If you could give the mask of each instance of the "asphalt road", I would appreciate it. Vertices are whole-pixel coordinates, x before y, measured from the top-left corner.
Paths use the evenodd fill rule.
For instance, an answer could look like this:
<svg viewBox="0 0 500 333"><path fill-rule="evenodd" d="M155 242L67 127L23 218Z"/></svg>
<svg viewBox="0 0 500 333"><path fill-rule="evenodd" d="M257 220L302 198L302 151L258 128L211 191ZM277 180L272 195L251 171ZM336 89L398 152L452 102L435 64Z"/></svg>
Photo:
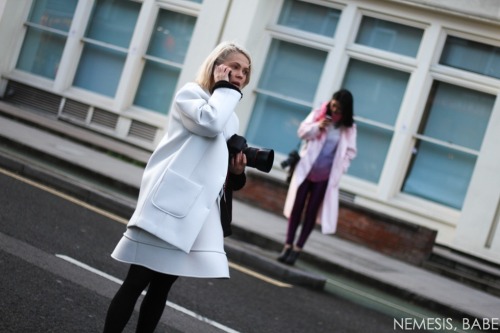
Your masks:
<svg viewBox="0 0 500 333"><path fill-rule="evenodd" d="M111 252L124 231L125 226L119 220L55 194L0 172L0 265L2 273L0 277L0 332L101 332L108 304L126 273L127 266L110 258ZM174 285L158 332L191 332L195 333L226 332L270 333L283 332L317 333L328 332L394 332L394 321L392 317L324 292L313 291L294 286L281 286L241 271L236 265L231 267L231 279L205 279L181 278ZM133 332L137 318L136 312L127 328L127 332Z"/></svg>

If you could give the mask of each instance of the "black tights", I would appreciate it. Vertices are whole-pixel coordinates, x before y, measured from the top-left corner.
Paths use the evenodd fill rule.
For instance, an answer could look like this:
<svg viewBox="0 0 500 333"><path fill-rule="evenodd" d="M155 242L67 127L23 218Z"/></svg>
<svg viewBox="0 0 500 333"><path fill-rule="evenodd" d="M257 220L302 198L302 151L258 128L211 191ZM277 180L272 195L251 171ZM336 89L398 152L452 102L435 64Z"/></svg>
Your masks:
<svg viewBox="0 0 500 333"><path fill-rule="evenodd" d="M149 285L148 290L140 308L139 317L136 332L147 333L154 331L160 319L165 307L169 291L171 287L178 277L166 274L159 273L144 267L132 264L125 280L111 302L108 311L104 328L104 333L115 333L122 332L133 312L136 303L143 290Z"/></svg>

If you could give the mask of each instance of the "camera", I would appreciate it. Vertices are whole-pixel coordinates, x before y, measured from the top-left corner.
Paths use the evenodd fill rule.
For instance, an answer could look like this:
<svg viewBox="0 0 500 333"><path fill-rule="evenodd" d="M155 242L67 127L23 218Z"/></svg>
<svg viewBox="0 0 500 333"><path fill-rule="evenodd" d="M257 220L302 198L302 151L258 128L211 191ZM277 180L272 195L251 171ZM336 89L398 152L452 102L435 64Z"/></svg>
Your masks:
<svg viewBox="0 0 500 333"><path fill-rule="evenodd" d="M292 177L295 170L295 168L301 157L300 156L297 150L294 150L290 152L285 160L281 162L280 166L284 169L288 167L288 174L286 179L287 183L290 183Z"/></svg>
<svg viewBox="0 0 500 333"><path fill-rule="evenodd" d="M272 168L274 160L274 150L270 149L263 149L248 147L247 142L245 138L236 134L234 134L227 142L229 153L230 158L238 153L242 151L245 155L247 160L247 166L252 167L264 172L268 173Z"/></svg>
<svg viewBox="0 0 500 333"><path fill-rule="evenodd" d="M300 156L297 150L292 150L288 155L286 159L282 161L280 165L284 169L288 167L289 167L292 169L294 168L300 159Z"/></svg>

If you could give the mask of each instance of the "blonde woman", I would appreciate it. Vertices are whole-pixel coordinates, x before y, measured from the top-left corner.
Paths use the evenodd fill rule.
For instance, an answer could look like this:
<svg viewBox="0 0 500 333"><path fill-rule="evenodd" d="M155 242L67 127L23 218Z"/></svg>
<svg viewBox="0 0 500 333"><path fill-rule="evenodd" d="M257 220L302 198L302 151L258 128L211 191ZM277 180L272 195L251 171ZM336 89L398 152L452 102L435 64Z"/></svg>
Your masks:
<svg viewBox="0 0 500 333"><path fill-rule="evenodd" d="M228 263L223 244L223 238L231 233L227 213L227 208L224 199L231 196L232 191L244 187L246 158L241 152L230 158L226 142L239 129L239 121L234 111L242 96L241 89L247 85L250 79L251 67L251 56L240 46L231 42L223 42L213 50L201 66L196 82L188 83L177 92L170 112L167 133L153 153L145 168L136 209L128 224L127 229L112 254L113 259L130 264L130 269L121 287L110 304L103 332L121 332L128 322L138 298L143 290L148 287L147 293L142 303L136 331L142 333L153 332L163 312L170 288L179 276L203 278L229 278ZM221 219L221 209L225 218Z"/></svg>

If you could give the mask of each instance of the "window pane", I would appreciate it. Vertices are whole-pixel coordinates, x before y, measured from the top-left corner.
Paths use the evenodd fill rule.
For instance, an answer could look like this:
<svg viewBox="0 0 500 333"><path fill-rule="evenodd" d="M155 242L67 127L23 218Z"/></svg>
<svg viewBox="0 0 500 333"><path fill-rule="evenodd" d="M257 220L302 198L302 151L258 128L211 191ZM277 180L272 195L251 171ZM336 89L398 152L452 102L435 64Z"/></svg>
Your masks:
<svg viewBox="0 0 500 333"><path fill-rule="evenodd" d="M37 24L66 32L69 31L78 0L46 0L44 1L34 1L28 21Z"/></svg>
<svg viewBox="0 0 500 333"><path fill-rule="evenodd" d="M247 133L248 141L257 145L271 147L277 151L287 153L296 147L299 141L296 132L299 124L307 115L310 111L310 107L285 100L286 97L280 98L268 96L267 92L285 96L290 96L307 104L312 102L318 85L319 78L322 73L327 53L313 49L285 42L274 40L268 54L265 67L257 88L266 92L259 93L252 115Z"/></svg>
<svg viewBox="0 0 500 333"><path fill-rule="evenodd" d="M317 89L319 78L322 73L327 54L326 52L317 50L294 44L277 40L273 40L266 62L266 65L260 79L259 88L303 100L310 103L314 98Z"/></svg>
<svg viewBox="0 0 500 333"><path fill-rule="evenodd" d="M475 156L457 151L427 142L420 141L416 150L416 154L414 157L411 168L404 183L403 190L406 193L411 194L439 203L455 208L461 209L474 168L476 160Z"/></svg>
<svg viewBox="0 0 500 333"><path fill-rule="evenodd" d="M423 34L423 30L416 28L392 22L365 16L362 21L358 35L356 39L356 43L373 47L379 49L396 53L407 56L416 57Z"/></svg>
<svg viewBox="0 0 500 333"><path fill-rule="evenodd" d="M484 75L496 78L500 78L500 48L485 44L467 40L451 36L449 36L446 41L445 46L440 61L441 64L465 70Z"/></svg>
<svg viewBox="0 0 500 333"><path fill-rule="evenodd" d="M351 165L348 170L348 174L374 183L378 183L385 161L393 133L390 131L366 124L357 121L357 156L351 163Z"/></svg>
<svg viewBox="0 0 500 333"><path fill-rule="evenodd" d="M409 78L409 74L404 72L399 71L376 65L371 64L356 60L351 60L348 67L344 81L344 86L352 92L355 98L356 115L389 125L393 126L396 121Z"/></svg>
<svg viewBox="0 0 500 333"><path fill-rule="evenodd" d="M87 44L84 48L78 70L73 83L75 86L90 90L107 96L114 97L125 61L126 54L91 44Z"/></svg>
<svg viewBox="0 0 500 333"><path fill-rule="evenodd" d="M169 11L162 10L159 14L152 37L151 38L147 54L153 56L181 64L183 63L193 32L196 21L195 17Z"/></svg>
<svg viewBox="0 0 500 333"><path fill-rule="evenodd" d="M86 38L92 40L86 42L80 60L73 84L78 87L111 97L115 95L124 65L127 54L111 47L95 44L91 42L104 42L119 47L128 48L135 26L141 6L139 2L120 0L97 0L94 7L89 23L86 34Z"/></svg>
<svg viewBox="0 0 500 333"><path fill-rule="evenodd" d="M395 70L351 59L347 70L343 85L353 93L355 115L387 125L394 126L398 115L409 78L409 74ZM365 124L361 118L357 123L358 129L357 147L359 151L349 170L350 174L368 181L378 183L392 138L393 132L380 126Z"/></svg>
<svg viewBox="0 0 500 333"><path fill-rule="evenodd" d="M163 114L167 114L168 113L180 72L180 69L176 68L156 62L147 61L143 72L142 77L135 99L134 104L156 111Z"/></svg>
<svg viewBox="0 0 500 333"><path fill-rule="evenodd" d="M133 104L164 114L168 113L173 95L175 90L184 60L189 46L196 22L196 17L165 10L160 10L148 48L147 55L154 57L153 59L147 59L135 99ZM159 58L176 64L177 66L162 63L155 58Z"/></svg>
<svg viewBox="0 0 500 333"><path fill-rule="evenodd" d="M278 24L297 29L330 37L334 36L341 12L342 11L302 1L292 0L286 0L283 5L278 22Z"/></svg>
<svg viewBox="0 0 500 333"><path fill-rule="evenodd" d="M28 30L17 63L16 68L22 70L51 79L55 78L66 41L66 38L52 33L44 32L34 28L28 28Z"/></svg>
<svg viewBox="0 0 500 333"><path fill-rule="evenodd" d="M479 151L495 100L494 96L437 81L433 85L428 100L428 104L423 117L420 133L426 137L452 143L460 146ZM460 209L463 203L476 161L476 157L449 147L428 142L424 139L417 141L414 156L403 187L404 192Z"/></svg>
<svg viewBox="0 0 500 333"><path fill-rule="evenodd" d="M46 0L44 1L34 1L27 22L27 29L19 57L17 61L16 68L22 70L50 79L55 79L66 41L66 34L70 28L78 0ZM60 32L48 31L45 27L57 30ZM43 27L34 26L33 24L39 25Z"/></svg>
<svg viewBox="0 0 500 333"><path fill-rule="evenodd" d="M115 0L98 0L95 5L85 37L117 46L128 48L136 23L140 9L141 4L133 1Z"/></svg>
<svg viewBox="0 0 500 333"><path fill-rule="evenodd" d="M258 96L249 126L246 133L247 140L253 144L263 147L271 148L278 152L285 154L296 148L300 141L297 135L298 126L311 110L307 107L292 103L285 100L263 95Z"/></svg>
<svg viewBox="0 0 500 333"><path fill-rule="evenodd" d="M495 100L495 96L483 93L441 82L436 81L433 86L429 100L432 101L428 113L427 119L424 119L421 134L447 142L456 144L471 149L480 150L483 139L489 120Z"/></svg>

